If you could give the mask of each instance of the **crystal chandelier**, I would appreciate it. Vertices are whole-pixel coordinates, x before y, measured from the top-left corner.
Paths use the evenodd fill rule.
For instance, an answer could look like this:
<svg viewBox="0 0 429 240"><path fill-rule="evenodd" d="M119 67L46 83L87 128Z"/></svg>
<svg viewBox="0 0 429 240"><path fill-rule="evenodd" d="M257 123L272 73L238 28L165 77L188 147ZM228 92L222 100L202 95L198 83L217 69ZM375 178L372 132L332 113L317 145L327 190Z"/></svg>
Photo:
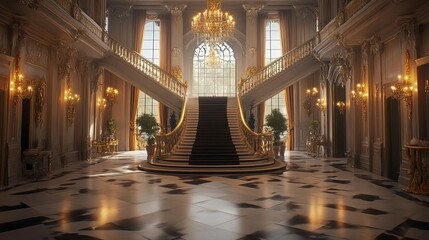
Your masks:
<svg viewBox="0 0 429 240"><path fill-rule="evenodd" d="M31 81L29 80L24 79L23 75L19 73L19 69L15 75L15 81L12 81L11 84L10 89L12 93L13 91L13 103L16 104L18 103L19 99L29 99L32 97L33 93L33 86Z"/></svg>
<svg viewBox="0 0 429 240"><path fill-rule="evenodd" d="M197 34L198 39L208 43L215 44L224 41L224 38L230 35L233 30L235 26L235 21L232 15L230 15L226 12L222 12L220 7L222 0L207 0L207 9L201 13L201 12L194 16L191 23L192 31Z"/></svg>
<svg viewBox="0 0 429 240"><path fill-rule="evenodd" d="M209 66L214 68L215 67L219 66L221 63L221 61L214 48L211 48L209 54L205 59L205 64Z"/></svg>

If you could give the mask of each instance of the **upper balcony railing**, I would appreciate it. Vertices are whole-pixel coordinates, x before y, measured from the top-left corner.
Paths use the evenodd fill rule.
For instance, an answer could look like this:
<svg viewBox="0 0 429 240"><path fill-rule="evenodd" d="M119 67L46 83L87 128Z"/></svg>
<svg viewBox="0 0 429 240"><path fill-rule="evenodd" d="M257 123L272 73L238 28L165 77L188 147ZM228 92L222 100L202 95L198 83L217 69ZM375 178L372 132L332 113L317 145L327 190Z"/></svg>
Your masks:
<svg viewBox="0 0 429 240"><path fill-rule="evenodd" d="M303 44L293 49L282 56L254 74L243 79L243 77L238 84L237 93L238 91L238 96L242 96L266 81L276 76L300 60L309 55L313 53L313 47L318 43L318 38L314 37Z"/></svg>
<svg viewBox="0 0 429 240"><path fill-rule="evenodd" d="M163 70L158 66L143 57L137 52L127 48L117 41L109 37L107 34L96 22L80 9L75 1L63 0L55 0L58 5L59 5L75 19L81 23L84 27L109 46L111 52L118 56L133 66L147 76L172 92L184 98L187 90L187 83L183 81L177 80L174 76Z"/></svg>

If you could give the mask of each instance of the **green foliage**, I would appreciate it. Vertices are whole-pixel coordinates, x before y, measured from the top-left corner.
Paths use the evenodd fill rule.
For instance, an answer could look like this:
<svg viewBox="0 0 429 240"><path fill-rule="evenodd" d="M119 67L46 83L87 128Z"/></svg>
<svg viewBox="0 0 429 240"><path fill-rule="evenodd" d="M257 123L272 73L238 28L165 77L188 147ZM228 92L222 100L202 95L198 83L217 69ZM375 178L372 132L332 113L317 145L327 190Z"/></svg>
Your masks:
<svg viewBox="0 0 429 240"><path fill-rule="evenodd" d="M117 128L117 124L115 119L110 119L108 120L107 121L107 128L110 133L110 134L114 134Z"/></svg>
<svg viewBox="0 0 429 240"><path fill-rule="evenodd" d="M151 114L148 114L144 113L136 118L136 125L138 126L139 134L142 135L146 135L148 145L152 145L154 142L154 135L158 132L159 128L159 126L157 122L155 117Z"/></svg>
<svg viewBox="0 0 429 240"><path fill-rule="evenodd" d="M175 116L175 111L173 111L170 116L170 120L169 121L170 125L170 129L171 131L175 129L177 125L176 114Z"/></svg>
<svg viewBox="0 0 429 240"><path fill-rule="evenodd" d="M312 120L309 127L310 133L308 134L313 135L317 135L319 134L320 122L317 120Z"/></svg>
<svg viewBox="0 0 429 240"><path fill-rule="evenodd" d="M279 109L273 109L271 113L266 116L266 125L272 129L273 133L274 140L274 144L279 145L280 135L281 134L287 130L286 121L286 119L280 111Z"/></svg>

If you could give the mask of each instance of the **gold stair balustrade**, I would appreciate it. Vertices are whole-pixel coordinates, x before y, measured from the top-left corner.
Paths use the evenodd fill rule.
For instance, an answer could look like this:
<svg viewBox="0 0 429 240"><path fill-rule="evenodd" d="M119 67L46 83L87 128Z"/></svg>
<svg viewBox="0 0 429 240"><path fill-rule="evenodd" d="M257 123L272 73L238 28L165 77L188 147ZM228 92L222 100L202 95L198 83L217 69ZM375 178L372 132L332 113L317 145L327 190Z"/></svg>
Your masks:
<svg viewBox="0 0 429 240"><path fill-rule="evenodd" d="M237 89L238 96L242 96L249 92L261 84L272 78L279 74L291 66L308 55L313 54L313 47L317 44L319 37L314 37L301 45L293 49L269 64L255 73L240 80Z"/></svg>
<svg viewBox="0 0 429 240"><path fill-rule="evenodd" d="M186 128L187 118L187 102L188 98L185 93L182 109L181 116L179 121L176 127L171 132L167 133L160 133L155 136L155 146L154 157L149 161L153 162L161 157L169 154L179 142L181 139L182 134ZM187 84L184 85L187 86Z"/></svg>
<svg viewBox="0 0 429 240"><path fill-rule="evenodd" d="M256 153L260 156L266 157L274 161L273 140L273 135L270 133L257 133L249 128L244 117L243 111L240 98L237 95L237 99L239 111L238 110L239 118L239 127L244 138L243 140L248 144L249 148L253 149Z"/></svg>
<svg viewBox="0 0 429 240"><path fill-rule="evenodd" d="M145 75L167 88L167 89L183 98L185 96L187 87L184 82L180 81L170 74L148 60L144 58L137 52L127 48L117 41L108 36L107 32L100 26L81 9L79 7L76 1L62 0L55 0L56 3L68 13L72 17L82 24L85 27L77 33L82 34L89 32L93 34L103 42L108 45L112 53L118 56L139 70Z"/></svg>

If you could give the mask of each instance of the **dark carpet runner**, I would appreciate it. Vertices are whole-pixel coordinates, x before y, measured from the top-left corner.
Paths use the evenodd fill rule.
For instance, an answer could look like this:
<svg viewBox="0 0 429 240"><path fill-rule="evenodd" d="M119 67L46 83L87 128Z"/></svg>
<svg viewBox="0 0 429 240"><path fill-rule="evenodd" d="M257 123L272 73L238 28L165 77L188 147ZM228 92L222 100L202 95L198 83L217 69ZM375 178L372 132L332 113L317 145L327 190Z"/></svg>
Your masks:
<svg viewBox="0 0 429 240"><path fill-rule="evenodd" d="M239 165L239 159L234 145L232 141L227 116L227 97L199 97L199 118L195 141L191 152L189 164L210 165Z"/></svg>

